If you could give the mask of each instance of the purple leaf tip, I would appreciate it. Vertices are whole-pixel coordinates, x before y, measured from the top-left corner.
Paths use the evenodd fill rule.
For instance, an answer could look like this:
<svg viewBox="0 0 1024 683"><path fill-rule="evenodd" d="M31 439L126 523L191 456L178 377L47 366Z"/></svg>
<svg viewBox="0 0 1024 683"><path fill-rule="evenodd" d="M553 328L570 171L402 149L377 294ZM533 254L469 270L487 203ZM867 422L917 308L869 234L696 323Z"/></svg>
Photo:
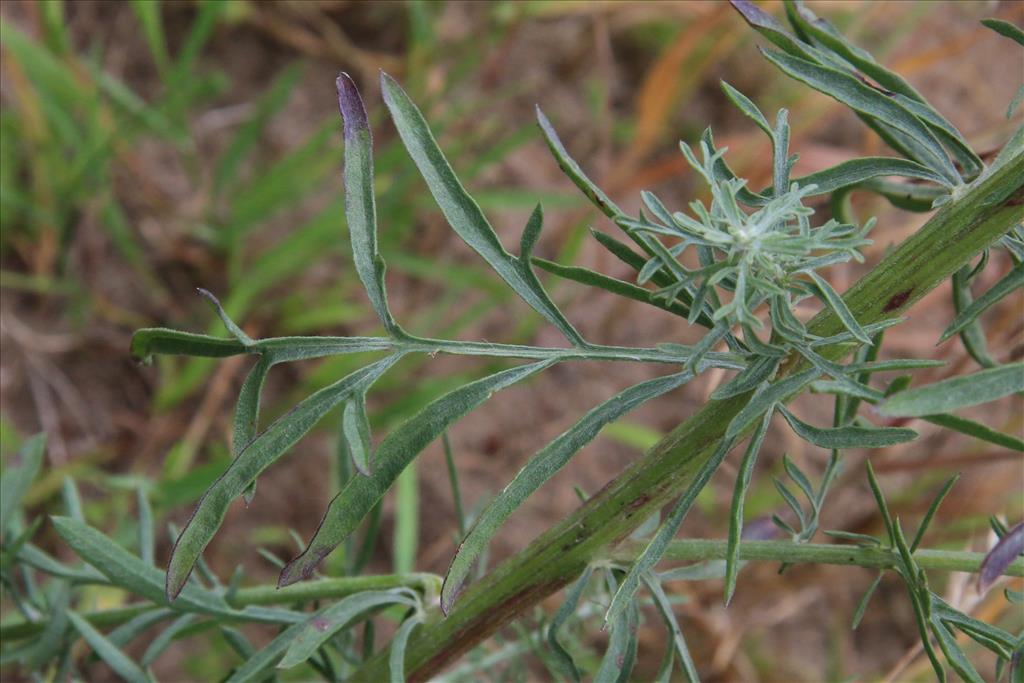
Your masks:
<svg viewBox="0 0 1024 683"><path fill-rule="evenodd" d="M341 72L336 80L339 108L343 121L344 136L347 142L354 134L369 130L368 119L361 96L352 78L347 73Z"/></svg>

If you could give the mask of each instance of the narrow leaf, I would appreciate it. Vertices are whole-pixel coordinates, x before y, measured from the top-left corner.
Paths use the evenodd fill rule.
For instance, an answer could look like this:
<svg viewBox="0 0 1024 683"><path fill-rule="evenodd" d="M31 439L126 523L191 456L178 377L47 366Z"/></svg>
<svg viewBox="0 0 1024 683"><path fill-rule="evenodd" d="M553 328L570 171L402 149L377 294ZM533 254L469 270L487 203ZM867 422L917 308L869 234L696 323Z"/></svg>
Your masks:
<svg viewBox="0 0 1024 683"><path fill-rule="evenodd" d="M324 644L339 631L359 616L371 610L392 604L403 604L412 607L416 606L416 597L404 589L388 591L367 591L349 596L318 612L306 622L292 640L283 658L278 664L278 668L291 668L306 661Z"/></svg>
<svg viewBox="0 0 1024 683"><path fill-rule="evenodd" d="M695 477L693 481L674 506L656 534L635 561L613 597L605 618L606 624L616 618L632 600L643 574L651 570L662 557L669 543L676 534L690 508L700 492L710 479L736 440L728 436L719 443L717 448Z"/></svg>
<svg viewBox="0 0 1024 683"><path fill-rule="evenodd" d="M988 18L980 20L982 24L996 32L1016 42L1020 45L1024 46L1024 30L1012 23L1007 21L995 18Z"/></svg>
<svg viewBox="0 0 1024 683"><path fill-rule="evenodd" d="M155 661L164 650L169 647L176 637L196 620L196 614L186 614L180 616L158 635L149 645L141 658L140 662L143 667L147 667Z"/></svg>
<svg viewBox="0 0 1024 683"><path fill-rule="evenodd" d="M353 463L360 474L366 476L370 475L370 463L372 446L369 422L366 409L365 393L359 392L346 401L343 408L342 421L342 433L346 441Z"/></svg>
<svg viewBox="0 0 1024 683"><path fill-rule="evenodd" d="M739 555L743 524L743 513L745 500L760 449L763 443L773 412L767 410L751 438L737 474L730 510L730 522L726 560L725 603L729 603L735 590L740 564Z"/></svg>
<svg viewBox="0 0 1024 683"><path fill-rule="evenodd" d="M950 181L943 176L918 163L905 159L885 157L867 157L850 160L824 170L791 180L804 189L814 184L815 188L810 196L830 194L844 188L855 186L875 178L894 176L935 181L945 187L950 187ZM760 194L769 198L774 194L772 188L766 188Z"/></svg>
<svg viewBox="0 0 1024 683"><path fill-rule="evenodd" d="M589 286L594 287L637 301L651 305L679 316L685 318L689 315L689 308L677 300L665 302L663 297L659 297L652 291L625 281L610 277L585 268L564 266L557 263L534 257L532 263L544 270L560 277ZM709 317L705 322L711 322Z"/></svg>
<svg viewBox="0 0 1024 683"><path fill-rule="evenodd" d="M286 586L308 577L323 558L354 531L365 516L388 490L408 464L428 445L442 434L453 423L476 408L495 392L533 375L552 365L554 361L543 361L499 372L461 387L433 401L387 436L379 446L375 457L373 473L367 477L353 477L332 501L317 530L304 552L287 564L279 577L279 586Z"/></svg>
<svg viewBox="0 0 1024 683"><path fill-rule="evenodd" d="M896 417L919 417L936 414L980 404L995 400L1013 393L1024 391L1024 361L981 371L970 375L961 375L921 387L907 390L894 395L880 405L879 410L884 415Z"/></svg>
<svg viewBox="0 0 1024 683"><path fill-rule="evenodd" d="M18 465L6 468L0 481L0 537L4 533L15 512L21 505L21 501L38 474L42 465L46 441L46 433L38 433L24 442L18 452Z"/></svg>
<svg viewBox="0 0 1024 683"><path fill-rule="evenodd" d="M151 680L148 674L97 630L86 620L72 611L68 611L67 615L73 626L82 636L98 656L119 676L130 683L147 683Z"/></svg>
<svg viewBox="0 0 1024 683"><path fill-rule="evenodd" d="M143 562L150 566L155 566L155 558L154 522L152 511L145 488L141 485L136 491L138 526L138 537L140 556ZM76 521L84 521L80 519Z"/></svg>
<svg viewBox="0 0 1024 683"><path fill-rule="evenodd" d="M939 340L940 344L961 331L976 320L982 313L1014 291L1024 286L1024 263L1018 263L1010 272L961 312L943 333Z"/></svg>
<svg viewBox="0 0 1024 683"><path fill-rule="evenodd" d="M775 356L766 356L753 359L746 369L737 374L733 379L717 388L711 395L712 400L723 400L755 389L764 382L771 379L780 363L781 359Z"/></svg>
<svg viewBox="0 0 1024 683"><path fill-rule="evenodd" d="M872 597L880 584L885 572L880 572L869 586L859 602L854 614L851 625L851 630L856 630L859 626L861 622Z"/></svg>
<svg viewBox="0 0 1024 683"><path fill-rule="evenodd" d="M591 410L569 429L535 454L517 475L480 514L459 546L450 566L441 591L441 608L446 613L450 612L454 601L473 565L505 520L531 495L562 468L576 453L597 436L603 427L635 409L645 402L676 388L693 378L692 373L684 372L647 381L627 389Z"/></svg>
<svg viewBox="0 0 1024 683"><path fill-rule="evenodd" d="M160 605L168 604L164 592L164 573L156 567L148 565L96 529L67 517L52 516L51 519L58 534L81 558L100 571L112 584ZM232 610L220 595L203 589L193 582L184 588L175 603L175 609L234 618L242 616L251 620L272 623L288 623L302 617L288 610L247 608L243 610Z"/></svg>
<svg viewBox="0 0 1024 683"><path fill-rule="evenodd" d="M947 413L927 415L921 418L928 422L971 436L978 439L1020 452L1024 452L1024 440L1012 435L994 430L978 422Z"/></svg>
<svg viewBox="0 0 1024 683"><path fill-rule="evenodd" d="M135 360L149 364L154 354L195 356L202 357L225 357L247 353L246 347L235 339L230 339L161 328L145 328L137 331L133 334L131 342L131 354Z"/></svg>
<svg viewBox="0 0 1024 683"><path fill-rule="evenodd" d="M775 136L771 126L759 108L748 98L745 95L723 80L720 84L724 92L733 104L757 125L773 142Z"/></svg>
<svg viewBox="0 0 1024 683"><path fill-rule="evenodd" d="M813 368L776 381L754 395L751 399L730 423L726 431L726 438L735 438L739 436L766 412L770 412L774 405L783 401L800 390L803 386L811 381L821 373L818 369Z"/></svg>
<svg viewBox="0 0 1024 683"><path fill-rule="evenodd" d="M391 643L389 651L389 659L390 681L394 683L405 683L406 679L404 670L406 647L413 630L423 622L423 615L418 612L403 621L396 631Z"/></svg>
<svg viewBox="0 0 1024 683"><path fill-rule="evenodd" d="M385 262L378 249L376 211L374 189L373 151L372 136L363 102L354 82L348 74L342 72L336 79L339 107L342 116L345 145L344 177L345 193L345 210L356 270L375 311L389 333L398 336L404 335L388 307L385 285Z"/></svg>
<svg viewBox="0 0 1024 683"><path fill-rule="evenodd" d="M260 649L232 673L225 683L246 683L265 680L268 673L285 653L293 641L306 627L306 621L290 626L279 634L268 644Z"/></svg>
<svg viewBox="0 0 1024 683"><path fill-rule="evenodd" d="M229 333L243 345L249 347L254 344L254 340L247 335L231 318L227 313L216 296L206 289L201 288L197 288L197 292L213 304L215 311Z"/></svg>
<svg viewBox="0 0 1024 683"><path fill-rule="evenodd" d="M833 98L856 111L874 119L879 120L909 136L927 152L927 160L929 167L940 173L952 184L960 184L961 179L938 141L926 125L912 113L892 99L863 83L853 76L828 66L824 66L796 57L767 50L761 50L765 57L788 75Z"/></svg>
<svg viewBox="0 0 1024 683"><path fill-rule="evenodd" d="M699 683L700 679L681 630L675 617L672 605L665 593L656 575L648 571L643 578L644 582L654 600L654 604L663 620L670 637L670 651L674 650L682 665L685 678L690 683Z"/></svg>
<svg viewBox="0 0 1024 683"><path fill-rule="evenodd" d="M834 428L822 428L814 427L800 420L784 407L779 406L779 410L797 435L814 445L830 449L871 448L880 448L911 441L917 437L917 433L910 429L896 428L868 428L849 426Z"/></svg>
<svg viewBox="0 0 1024 683"><path fill-rule="evenodd" d="M566 621L576 613L576 609L593 572L593 568L589 565L566 595L565 600L553 617L547 631L547 641L553 655L553 662L561 674L575 683L580 683L581 675L571 655L561 644L558 639L558 631Z"/></svg>
<svg viewBox="0 0 1024 683"><path fill-rule="evenodd" d="M590 180L577 163L570 155L562 143L553 126L538 106L536 110L537 120L548 146L558 162L560 168L581 191L593 203L606 215L611 219L624 214L599 187Z"/></svg>
<svg viewBox="0 0 1024 683"><path fill-rule="evenodd" d="M577 347L586 343L552 302L545 292L525 277L519 261L506 251L477 204L462 186L437 143L423 115L394 79L382 72L381 85L384 98L405 147L417 166L437 204L453 229L473 250L477 252L520 297L556 327Z"/></svg>
<svg viewBox="0 0 1024 683"><path fill-rule="evenodd" d="M259 359L245 379L239 393L234 416L232 444L232 453L235 458L251 443L258 433L258 420L261 394L266 378L273 363L273 356L264 353ZM255 479L243 494L246 504L250 503L254 496L256 483Z"/></svg>
<svg viewBox="0 0 1024 683"><path fill-rule="evenodd" d="M841 297L828 282L812 270L807 272L815 284L823 302L834 311L848 331L857 339L866 344L871 344L871 338L858 322Z"/></svg>
<svg viewBox="0 0 1024 683"><path fill-rule="evenodd" d="M635 641L636 623L634 619L635 607L632 603L627 606L623 613L611 621L609 643L607 648L593 679L594 683L617 683L625 677L627 679L633 663L628 655L631 648L631 641Z"/></svg>
<svg viewBox="0 0 1024 683"><path fill-rule="evenodd" d="M231 502L244 491L255 478L288 450L337 404L370 385L400 358L400 354L395 354L354 372L303 400L292 410L273 423L244 449L223 474L209 488L200 500L191 518L176 541L167 570L166 592L168 599L174 599L183 588L200 554L216 533Z"/></svg>
<svg viewBox="0 0 1024 683"><path fill-rule="evenodd" d="M943 500L948 494L959 478L959 473L949 478L933 499L920 524L913 540L910 546L911 553L917 550L930 524Z"/></svg>

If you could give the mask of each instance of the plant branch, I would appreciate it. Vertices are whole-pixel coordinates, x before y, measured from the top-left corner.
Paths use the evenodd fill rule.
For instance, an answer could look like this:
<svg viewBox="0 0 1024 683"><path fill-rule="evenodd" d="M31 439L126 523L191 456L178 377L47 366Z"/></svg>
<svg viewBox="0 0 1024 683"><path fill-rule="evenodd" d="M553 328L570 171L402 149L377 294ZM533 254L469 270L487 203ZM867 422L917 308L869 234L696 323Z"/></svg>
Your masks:
<svg viewBox="0 0 1024 683"><path fill-rule="evenodd" d="M425 680L503 626L576 578L592 562L627 537L637 526L688 488L716 449L733 417L749 402L752 392L726 399L708 403L670 433L574 513L534 541L527 549L499 566L466 590L446 619L434 608L424 624L413 633L406 651L406 671L411 680ZM896 317L1024 219L1024 155L1018 154L962 190L960 196L947 203L917 232L898 246L845 294L844 301L861 326ZM809 330L824 337L842 332L843 322L828 309L811 321ZM383 653L368 661L354 676L354 680L380 680L387 675L387 657ZM780 373L791 373L805 362L797 354L787 359ZM850 351L850 345L822 349L823 356L837 359Z"/></svg>
<svg viewBox="0 0 1024 683"><path fill-rule="evenodd" d="M850 565L868 568L888 569L898 566L899 558L895 550L878 547L863 547L854 545L795 543L784 541L745 541L740 544L740 559L746 561L776 561L791 564L809 563L816 564ZM985 553L957 551L921 549L912 554L919 567L927 570L977 572L986 557ZM696 561L725 560L727 555L727 540L686 539L671 542L663 558L667 561ZM642 545L632 543L616 548L608 558L616 562L629 563L644 549ZM1004 576L1024 577L1024 558L1017 558L1005 569Z"/></svg>
<svg viewBox="0 0 1024 683"><path fill-rule="evenodd" d="M231 607L238 609L250 606L308 602L319 600L333 600L369 590L385 590L402 587L413 589L422 593L424 602L436 600L439 593L442 580L440 576L427 573L358 576L318 579L279 589L274 585L263 585L239 589L233 596L226 596L226 600ZM168 606L147 602L110 609L80 613L88 622L97 628L114 627L124 623L144 612L156 609L164 609ZM0 623L0 638L6 641L32 637L42 632L49 622L45 620L33 622L20 619Z"/></svg>

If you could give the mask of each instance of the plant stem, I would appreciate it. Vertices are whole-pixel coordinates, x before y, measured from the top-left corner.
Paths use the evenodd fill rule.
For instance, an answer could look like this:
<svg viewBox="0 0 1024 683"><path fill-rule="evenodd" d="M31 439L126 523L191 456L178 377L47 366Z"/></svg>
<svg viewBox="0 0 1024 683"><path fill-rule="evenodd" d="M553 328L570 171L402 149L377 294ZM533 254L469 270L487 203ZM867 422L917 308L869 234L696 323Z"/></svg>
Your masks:
<svg viewBox="0 0 1024 683"><path fill-rule="evenodd" d="M445 619L436 608L431 610L425 623L413 633L406 650L406 670L409 680L425 680L525 611L574 580L588 565L626 538L637 526L688 488L717 447L732 419L750 400L752 392L720 401L711 401L665 437L578 510L535 540L527 549L503 563L465 591ZM892 251L842 298L861 326L896 317L1024 219L1024 154L1019 154L963 190L962 195L946 204L919 230ZM370 659L352 679L375 681L387 678L387 652ZM812 320L808 330L823 337L842 331L842 321L828 309ZM790 373L801 365L802 358L796 353L785 362L779 374ZM839 348L824 348L820 352L833 360L849 352L850 344Z"/></svg>
<svg viewBox="0 0 1024 683"><path fill-rule="evenodd" d="M851 545L798 543L779 541L745 541L740 544L740 559L746 561L776 561L791 564L803 563L845 565L884 569L897 567L898 556L892 549ZM946 571L977 572L986 555L976 552L921 549L914 553L914 559L923 569ZM667 561L696 561L725 560L727 553L727 540L688 539L671 542L663 558ZM615 548L608 559L627 564L644 549L641 544L632 543ZM1024 558L1018 558L1005 569L1005 576L1024 577Z"/></svg>
<svg viewBox="0 0 1024 683"><path fill-rule="evenodd" d="M345 354L386 351L407 353L446 354L538 360L593 360L635 362L650 362L678 365L686 362L690 358L689 347L678 345L678 349L609 346L592 344L582 347L544 347L527 345L464 341L411 337L400 338L380 337L273 337L258 340L247 349L239 345L237 353L278 353L288 360L298 360ZM704 356L707 366L741 370L746 366L742 357L734 353L712 352Z"/></svg>
<svg viewBox="0 0 1024 683"><path fill-rule="evenodd" d="M275 604L308 602L318 600L337 599L368 590L385 590L401 587L405 587L422 592L425 602L435 601L440 591L442 577L427 573L411 573L398 575L359 576L321 579L301 583L279 589L274 585L264 585L240 589L227 601L232 608L241 609L245 607ZM139 603L117 608L82 613L83 617L97 628L112 627L126 622L144 612L164 607L154 603ZM32 637L43 631L48 622L44 620L33 622L20 619L0 623L0 638L6 641Z"/></svg>

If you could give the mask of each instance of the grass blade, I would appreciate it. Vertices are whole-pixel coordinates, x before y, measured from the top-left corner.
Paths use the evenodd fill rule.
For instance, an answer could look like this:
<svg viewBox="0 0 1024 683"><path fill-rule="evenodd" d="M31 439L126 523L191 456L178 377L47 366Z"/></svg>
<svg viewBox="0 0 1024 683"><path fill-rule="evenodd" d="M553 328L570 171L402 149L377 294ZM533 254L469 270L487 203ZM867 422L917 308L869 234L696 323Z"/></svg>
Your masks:
<svg viewBox="0 0 1024 683"><path fill-rule="evenodd" d="M752 436L738 471L731 504L727 554L726 558L725 603L729 603L735 591L737 578L740 566L739 554L743 523L743 512L745 499L756 463L758 454L763 443L773 412L767 410Z"/></svg>
<svg viewBox="0 0 1024 683"><path fill-rule="evenodd" d="M119 676L130 683L148 683L152 680L148 674L83 618L74 612L69 610L67 614L72 624L99 657Z"/></svg>
<svg viewBox="0 0 1024 683"><path fill-rule="evenodd" d="M591 410L570 428L534 455L516 476L480 514L461 543L451 563L441 591L441 609L446 614L450 611L459 592L474 563L488 545L491 539L504 522L523 502L563 467L578 451L595 438L603 427L635 409L645 402L676 388L693 378L692 373L684 372L641 383L623 391Z"/></svg>
<svg viewBox="0 0 1024 683"><path fill-rule="evenodd" d="M200 554L216 533L232 500L244 492L251 482L265 469L275 462L318 422L335 405L368 386L394 364L400 358L400 354L395 354L351 374L305 399L291 411L273 423L244 449L217 481L213 483L200 500L191 518L176 541L167 570L166 591L168 599L174 599L183 588Z"/></svg>
<svg viewBox="0 0 1024 683"><path fill-rule="evenodd" d="M880 448L914 440L918 435L913 430L900 428L868 428L849 426L830 428L818 428L801 421L786 408L779 406L778 408L795 433L805 440L814 445L830 449L871 448Z"/></svg>
<svg viewBox="0 0 1024 683"><path fill-rule="evenodd" d="M477 204L462 186L449 163L438 146L423 115L394 79L382 72L381 85L385 101L407 151L414 161L446 219L462 240L478 253L519 296L551 323L556 326L573 345L582 346L585 342L552 302L542 288L538 288L524 273L524 262L514 257L506 251Z"/></svg>
<svg viewBox="0 0 1024 683"><path fill-rule="evenodd" d="M921 417L981 404L1024 390L1024 362L1018 362L980 371L974 374L957 376L935 383L897 393L881 404L879 410L884 415L894 417Z"/></svg>
<svg viewBox="0 0 1024 683"><path fill-rule="evenodd" d="M279 586L286 586L308 577L321 560L357 528L362 519L389 489L409 463L428 445L437 438L453 423L476 408L495 392L535 374L550 366L553 361L543 361L499 372L461 387L433 401L387 436L379 446L374 462L374 472L368 477L353 477L332 501L314 536L303 553L287 564L279 577Z"/></svg>
<svg viewBox="0 0 1024 683"><path fill-rule="evenodd" d="M396 336L406 336L394 319L387 302L385 283L385 262L378 249L376 206L375 202L372 135L363 101L349 74L341 73L336 80L339 106L343 121L345 148L344 177L346 214L356 270L375 311L389 333Z"/></svg>
<svg viewBox="0 0 1024 683"><path fill-rule="evenodd" d="M414 608L417 604L415 597L404 589L390 591L367 591L347 597L313 615L302 627L291 641L283 659L278 663L277 668L291 668L306 661L323 645L338 632L359 616L370 610L392 604L404 604Z"/></svg>

